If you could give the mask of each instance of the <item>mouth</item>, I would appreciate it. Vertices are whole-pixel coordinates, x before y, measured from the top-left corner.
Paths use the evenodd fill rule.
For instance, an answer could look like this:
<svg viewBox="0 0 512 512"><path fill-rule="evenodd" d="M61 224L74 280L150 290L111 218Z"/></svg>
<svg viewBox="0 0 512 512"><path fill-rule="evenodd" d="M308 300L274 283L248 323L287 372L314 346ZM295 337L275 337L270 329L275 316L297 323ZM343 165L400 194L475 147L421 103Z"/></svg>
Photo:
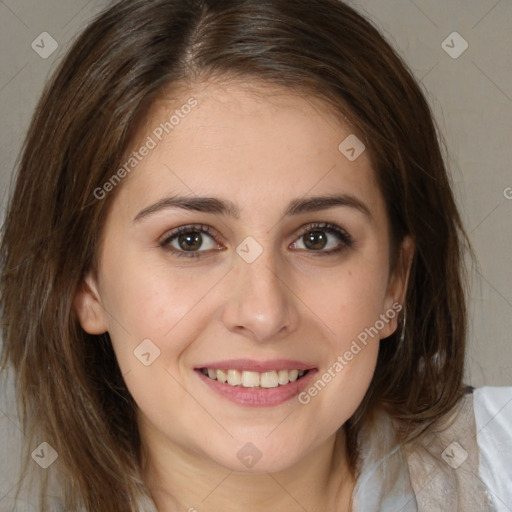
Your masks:
<svg viewBox="0 0 512 512"><path fill-rule="evenodd" d="M294 369L290 370L286 369L259 372L247 370L227 369L217 369L204 367L199 369L208 378L233 387L237 386L247 388L269 389L287 385L291 382L297 381L304 377L310 370Z"/></svg>
<svg viewBox="0 0 512 512"><path fill-rule="evenodd" d="M275 360L268 363L260 363L249 360L231 360L202 365L193 369L201 381L217 394L239 405L256 407L273 406L281 404L293 398L309 385L314 375L319 370L311 365L296 361L282 360Z"/></svg>

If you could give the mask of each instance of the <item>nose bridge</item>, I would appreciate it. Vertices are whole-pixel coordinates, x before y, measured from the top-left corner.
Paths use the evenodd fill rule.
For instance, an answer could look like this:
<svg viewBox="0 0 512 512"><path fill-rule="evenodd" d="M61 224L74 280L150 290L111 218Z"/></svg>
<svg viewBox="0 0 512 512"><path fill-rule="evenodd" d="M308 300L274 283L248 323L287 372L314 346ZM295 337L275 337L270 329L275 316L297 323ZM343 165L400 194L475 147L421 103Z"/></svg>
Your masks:
<svg viewBox="0 0 512 512"><path fill-rule="evenodd" d="M283 272L283 266L279 264L278 259L271 249L266 248L256 260L251 263L243 262L239 262L239 270L240 280L246 284L248 292L262 299L283 301L285 293L283 279L285 276ZM281 277L279 277L279 267L281 270Z"/></svg>
<svg viewBox="0 0 512 512"><path fill-rule="evenodd" d="M285 281L287 272L283 272L286 264L274 249L271 239L267 237L260 237L261 243L252 237L247 237L236 249L237 254L234 260L235 271L233 288L224 313L224 320L226 327L232 330L244 331L260 341L269 340L295 329L298 319L296 305Z"/></svg>

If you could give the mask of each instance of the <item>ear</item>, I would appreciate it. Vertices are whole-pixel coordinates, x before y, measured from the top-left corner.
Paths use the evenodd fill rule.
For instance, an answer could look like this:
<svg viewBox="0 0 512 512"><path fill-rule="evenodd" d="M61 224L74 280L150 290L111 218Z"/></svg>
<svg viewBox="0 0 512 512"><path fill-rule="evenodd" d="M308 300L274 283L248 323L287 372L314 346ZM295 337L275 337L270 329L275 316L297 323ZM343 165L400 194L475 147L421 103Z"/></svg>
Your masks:
<svg viewBox="0 0 512 512"><path fill-rule="evenodd" d="M389 278L388 285L384 302L384 309L382 313L389 319L389 323L386 323L384 328L381 332L381 339L388 337L395 332L398 326L398 313L403 310L406 297L408 283L415 250L415 245L413 239L408 235L404 237L400 246L395 267Z"/></svg>
<svg viewBox="0 0 512 512"><path fill-rule="evenodd" d="M73 309L84 331L90 334L102 334L108 331L107 317L101 301L96 279L90 272L84 279L80 285L73 301Z"/></svg>

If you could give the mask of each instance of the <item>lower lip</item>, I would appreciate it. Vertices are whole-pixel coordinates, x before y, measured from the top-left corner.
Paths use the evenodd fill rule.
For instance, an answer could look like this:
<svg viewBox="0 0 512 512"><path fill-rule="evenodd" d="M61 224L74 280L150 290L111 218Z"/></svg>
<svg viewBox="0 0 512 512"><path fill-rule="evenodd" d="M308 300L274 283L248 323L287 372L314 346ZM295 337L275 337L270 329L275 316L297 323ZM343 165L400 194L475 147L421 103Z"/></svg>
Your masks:
<svg viewBox="0 0 512 512"><path fill-rule="evenodd" d="M235 403L250 407L265 407L279 405L291 399L296 396L307 387L317 370L312 369L300 379L285 385L279 385L273 388L260 389L252 388L247 388L240 386L232 386L226 383L222 383L203 374L201 370L195 370L201 380L212 389L212 390Z"/></svg>

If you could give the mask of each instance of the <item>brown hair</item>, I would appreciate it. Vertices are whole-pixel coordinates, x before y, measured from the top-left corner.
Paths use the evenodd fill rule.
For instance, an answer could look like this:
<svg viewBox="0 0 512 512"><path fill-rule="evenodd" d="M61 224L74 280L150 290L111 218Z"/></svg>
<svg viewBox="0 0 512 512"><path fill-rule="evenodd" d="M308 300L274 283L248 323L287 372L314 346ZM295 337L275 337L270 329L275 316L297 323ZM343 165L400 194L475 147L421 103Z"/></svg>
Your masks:
<svg viewBox="0 0 512 512"><path fill-rule="evenodd" d="M340 118L345 116L364 138L391 219L394 255L406 233L412 237L416 247L405 304L406 322L403 333L397 332L381 343L376 371L366 397L346 426L350 461L355 464L357 431L370 412L380 405L405 429L404 440L410 439L457 404L463 393L462 381L466 331L465 282L463 262L464 245L469 247L451 190L434 121L426 99L408 69L372 24L345 4L336 0L123 0L99 15L75 42L44 91L32 121L19 162L17 180L3 229L1 286L3 346L2 362L13 366L28 445L33 448L44 439L58 451L65 492L65 508L70 511L82 504L86 510L108 512L138 510L134 501L146 492L140 476L140 442L135 419L135 405L124 383L107 334L98 337L84 333L73 313L73 299L87 271L94 266L105 216L115 192L98 201L94 194L121 164L136 120L165 89L212 77L258 79L324 100Z"/></svg>

